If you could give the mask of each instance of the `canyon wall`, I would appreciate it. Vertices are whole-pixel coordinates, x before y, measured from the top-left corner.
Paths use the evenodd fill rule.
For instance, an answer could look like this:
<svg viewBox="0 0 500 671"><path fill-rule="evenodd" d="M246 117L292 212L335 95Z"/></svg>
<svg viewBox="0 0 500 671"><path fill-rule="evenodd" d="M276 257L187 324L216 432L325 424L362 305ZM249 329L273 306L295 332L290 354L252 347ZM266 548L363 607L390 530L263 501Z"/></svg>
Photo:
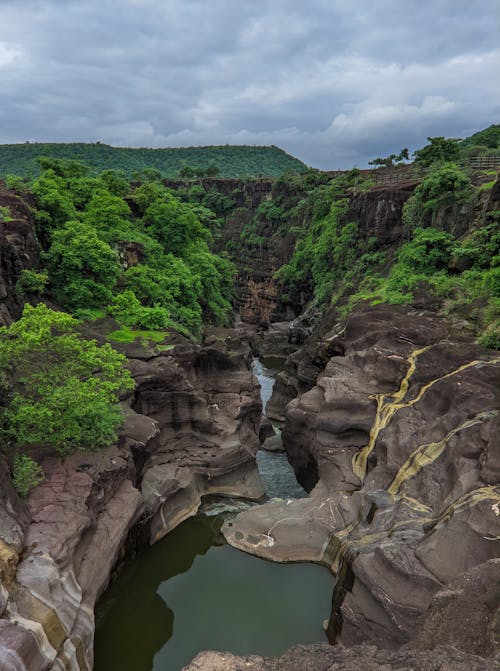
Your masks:
<svg viewBox="0 0 500 671"><path fill-rule="evenodd" d="M18 318L22 309L22 300L16 291L16 283L23 269L33 269L38 267L39 261L39 250L35 235L33 215L27 202L12 192L4 189L0 186L0 325L9 325L13 319Z"/></svg>
<svg viewBox="0 0 500 671"><path fill-rule="evenodd" d="M0 457L0 666L5 671L45 671L51 669L91 671L93 663L94 604L121 561L142 546L154 543L198 509L202 495L214 493L257 499L264 494L254 457L259 444L257 434L261 416L260 390L250 370L251 356L248 343L239 332L216 330L208 332L201 346L176 335L169 350L161 352L136 345L123 346L137 387L131 397L123 400L125 422L117 445L98 453L77 453L65 459L41 450L35 455L44 470L45 480L22 502L12 487L4 459Z"/></svg>
<svg viewBox="0 0 500 671"><path fill-rule="evenodd" d="M452 659L456 669L481 668L473 657L496 655L498 595L489 585L498 569L499 507L498 355L476 346L460 324L451 324L431 311L425 295L416 307L360 306L343 325L334 311L307 314L289 326L271 326L281 353L291 353L277 383L267 414L284 421L283 438L288 457L311 497L300 501L270 503L244 513L224 527L228 541L246 551L279 561L306 560L324 564L338 575L328 635L389 666L406 654L418 670ZM118 444L99 454L80 453L63 460L54 455L38 453L47 480L22 502L11 486L7 462L0 453L0 667L7 670L92 669L93 605L121 561L138 547L154 542L196 510L202 495L213 492L258 498L263 494L254 461L261 411L258 389L250 371L251 351L243 332L212 329L200 346L177 335L165 352L137 345L123 346L137 387L123 403L126 420ZM239 305L241 320L265 327L274 321L295 318L311 298L306 293L292 311L281 302L273 274L293 254L293 226L305 224L298 218L276 226L256 211L278 193L272 181L210 180L210 184L235 201L217 244L231 250L239 268ZM11 214L0 223L0 323L8 323L20 314L21 304L14 288L22 268L38 268L38 252L30 208L19 198L3 192L0 198ZM415 185L406 184L393 188L376 188L352 196L348 216L359 222L361 236L376 238L380 249L393 250L403 238L402 207ZM448 211L448 224L464 230L498 205L499 187L477 200L475 212ZM317 671L334 663L339 650L291 652L283 669L307 663ZM454 649L435 648L440 640Z"/></svg>

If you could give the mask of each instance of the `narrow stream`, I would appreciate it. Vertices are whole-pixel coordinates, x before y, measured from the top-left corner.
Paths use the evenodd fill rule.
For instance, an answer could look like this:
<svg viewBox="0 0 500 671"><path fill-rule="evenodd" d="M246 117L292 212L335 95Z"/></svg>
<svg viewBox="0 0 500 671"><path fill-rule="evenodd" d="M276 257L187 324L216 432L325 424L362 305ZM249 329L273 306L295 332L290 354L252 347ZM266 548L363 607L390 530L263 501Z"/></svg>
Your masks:
<svg viewBox="0 0 500 671"><path fill-rule="evenodd" d="M233 507L221 501L205 508L210 515L198 515L185 522L159 542L128 563L98 603L96 610L95 671L179 671L201 650L212 649L244 654L278 655L296 643L307 643L326 640L321 622L329 616L333 579L327 569L311 564L281 564L269 562L243 553L227 545L219 531L225 509ZM269 496L290 497L307 496L298 484L284 453L261 451L258 456L259 467ZM264 406L271 394L276 363L255 361L255 371L261 383Z"/></svg>
<svg viewBox="0 0 500 671"><path fill-rule="evenodd" d="M258 451L256 458L260 474L266 490L267 495L271 498L302 498L308 495L297 481L292 467L283 451L269 451L262 449ZM264 415L267 404L271 397L277 373L284 367L284 359L266 357L261 359L254 359L253 371L258 380L261 387L261 396ZM274 428L276 435L281 435L281 428L275 423Z"/></svg>

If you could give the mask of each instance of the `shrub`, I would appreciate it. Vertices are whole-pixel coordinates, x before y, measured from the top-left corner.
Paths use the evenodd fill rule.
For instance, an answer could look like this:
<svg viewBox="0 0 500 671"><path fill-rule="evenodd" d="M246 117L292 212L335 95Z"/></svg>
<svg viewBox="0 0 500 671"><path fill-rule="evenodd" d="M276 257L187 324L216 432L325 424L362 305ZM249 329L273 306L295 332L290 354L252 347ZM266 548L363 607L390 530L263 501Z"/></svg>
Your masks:
<svg viewBox="0 0 500 671"><path fill-rule="evenodd" d="M32 295L36 296L40 296L45 289L48 282L48 274L43 272L40 273L32 270L24 269L21 272L16 284L16 292L21 296L28 296Z"/></svg>
<svg viewBox="0 0 500 671"><path fill-rule="evenodd" d="M440 208L459 203L466 203L471 196L473 191L469 177L459 168L453 164L444 164L428 174L415 190L414 194L408 199L403 208L403 221L410 229L423 224L428 224L433 213L437 212Z"/></svg>
<svg viewBox="0 0 500 671"><path fill-rule="evenodd" d="M142 306L133 291L127 290L115 296L112 304L108 306L108 312L117 319L117 321L124 325L146 330L162 330L166 328L170 321L170 313L164 308L158 306L148 307Z"/></svg>
<svg viewBox="0 0 500 671"><path fill-rule="evenodd" d="M450 260L453 246L453 239L451 235L443 231L440 231L434 228L415 228L413 240L403 246L400 250L397 256L398 261L405 266L415 272L425 274L430 274L436 271L447 267Z"/></svg>
<svg viewBox="0 0 500 671"><path fill-rule="evenodd" d="M120 394L134 387L129 371L124 366L126 358L107 345L99 347L95 341L83 339L76 331L78 322L68 314L51 310L41 302L35 307L26 304L21 318L9 326L0 328L0 384L4 401L0 411L1 432L6 443L19 447L38 444L52 446L62 455L80 449L97 449L110 445L116 438L116 430L123 418L117 402Z"/></svg>
<svg viewBox="0 0 500 671"><path fill-rule="evenodd" d="M44 475L42 469L36 461L27 455L18 453L14 456L13 465L13 482L14 486L21 497L26 498L31 490L40 484L44 479Z"/></svg>

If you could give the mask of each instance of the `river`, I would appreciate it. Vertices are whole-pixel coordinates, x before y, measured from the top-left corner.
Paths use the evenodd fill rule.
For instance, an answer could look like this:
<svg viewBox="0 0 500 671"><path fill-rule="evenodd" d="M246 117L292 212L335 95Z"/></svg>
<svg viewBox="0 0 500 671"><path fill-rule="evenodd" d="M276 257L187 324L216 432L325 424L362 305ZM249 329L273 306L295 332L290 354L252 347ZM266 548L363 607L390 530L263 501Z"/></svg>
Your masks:
<svg viewBox="0 0 500 671"><path fill-rule="evenodd" d="M219 499L203 506L204 512L186 521L151 548L146 549L123 567L117 578L99 601L96 610L95 671L180 671L200 650L213 649L241 654L277 655L297 643L308 643L325 640L321 622L329 617L334 579L325 568L310 564L276 564L243 553L226 544L219 530L224 516L230 510L244 504ZM258 464L269 497L294 498L307 495L297 482L284 452L258 452ZM254 371L260 382L264 409L271 394L278 362L274 360L255 360Z"/></svg>

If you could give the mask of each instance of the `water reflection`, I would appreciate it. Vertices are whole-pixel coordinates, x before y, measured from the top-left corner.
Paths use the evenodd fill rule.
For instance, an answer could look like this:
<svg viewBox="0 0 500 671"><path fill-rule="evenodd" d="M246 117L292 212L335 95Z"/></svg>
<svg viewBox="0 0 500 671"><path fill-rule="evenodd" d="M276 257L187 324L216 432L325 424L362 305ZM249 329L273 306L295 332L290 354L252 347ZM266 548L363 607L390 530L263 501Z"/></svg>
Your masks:
<svg viewBox="0 0 500 671"><path fill-rule="evenodd" d="M159 585L169 578L187 572L196 557L205 554L213 545L216 535L214 528L204 517L195 517L177 528L161 541L145 551L122 569L119 576L99 602L96 609L95 671L125 670L144 671L152 669L154 655L173 634L174 614L158 592Z"/></svg>
<svg viewBox="0 0 500 671"><path fill-rule="evenodd" d="M125 567L99 604L96 614L97 620L95 658L95 671L179 671L201 650L209 649L226 650L238 654L278 655L294 644L325 640L320 622L328 617L333 583L333 578L325 568L307 564L284 565L268 562L245 554L226 545L221 546L218 531L220 520L198 516L188 520L162 540Z"/></svg>

